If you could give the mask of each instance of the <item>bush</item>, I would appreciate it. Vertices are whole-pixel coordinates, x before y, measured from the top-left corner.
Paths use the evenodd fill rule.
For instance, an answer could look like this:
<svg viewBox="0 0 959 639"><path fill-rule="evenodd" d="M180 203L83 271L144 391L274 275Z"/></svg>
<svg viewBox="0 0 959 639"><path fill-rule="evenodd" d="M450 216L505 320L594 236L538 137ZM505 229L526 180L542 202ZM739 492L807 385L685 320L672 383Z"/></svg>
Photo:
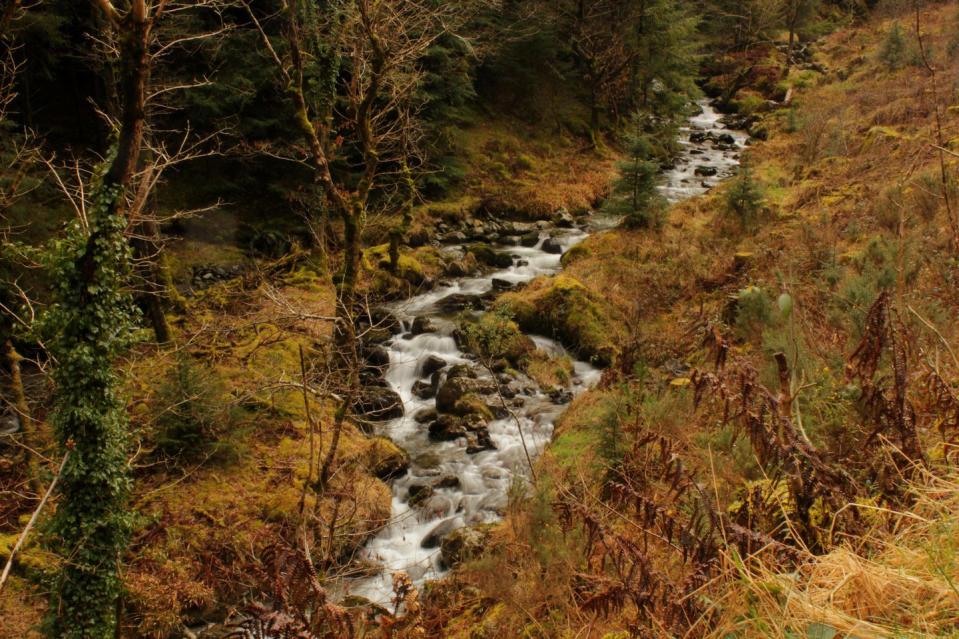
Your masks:
<svg viewBox="0 0 959 639"><path fill-rule="evenodd" d="M750 286L738 291L735 300L735 314L734 323L738 334L742 337L747 339L762 332L765 327L770 324L773 318L773 309L772 302L765 290L757 286Z"/></svg>
<svg viewBox="0 0 959 639"><path fill-rule="evenodd" d="M748 229L759 219L763 205L763 195L760 186L753 178L748 168L744 166L741 172L731 183L726 193L725 204L725 213L737 219L743 229Z"/></svg>
<svg viewBox="0 0 959 639"><path fill-rule="evenodd" d="M880 49L879 56L879 60L890 70L897 70L903 67L909 59L908 47L901 26L897 20L893 25L883 42Z"/></svg>
<svg viewBox="0 0 959 639"><path fill-rule="evenodd" d="M235 411L229 403L224 401L225 392L223 382L213 370L195 363L186 355L179 357L158 389L155 402L159 410L154 437L157 452L166 457L194 458L204 454L215 455L226 451L229 446L220 440L224 434L230 431L235 419Z"/></svg>

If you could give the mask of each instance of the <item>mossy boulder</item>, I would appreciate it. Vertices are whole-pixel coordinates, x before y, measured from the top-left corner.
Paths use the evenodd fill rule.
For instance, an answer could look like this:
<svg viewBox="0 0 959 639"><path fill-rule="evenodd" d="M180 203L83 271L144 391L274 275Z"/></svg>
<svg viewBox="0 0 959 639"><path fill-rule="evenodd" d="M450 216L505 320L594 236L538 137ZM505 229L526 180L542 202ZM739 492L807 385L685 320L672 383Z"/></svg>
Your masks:
<svg viewBox="0 0 959 639"><path fill-rule="evenodd" d="M474 255L478 262L487 266L497 268L509 268L512 264L512 259L509 254L503 253L497 251L487 244L479 243L470 246L467 250L470 254Z"/></svg>
<svg viewBox="0 0 959 639"><path fill-rule="evenodd" d="M530 337L523 333L516 321L504 321L493 314L488 313L478 317L466 317L461 320L454 335L458 347L467 352L483 358L491 357L498 360L504 360L515 369L525 370L527 362L536 350L536 345ZM493 349L497 352L484 352Z"/></svg>
<svg viewBox="0 0 959 639"><path fill-rule="evenodd" d="M446 566L453 567L461 563L481 556L489 547L491 536L491 526L487 525L472 527L463 527L455 530L443 537L440 543L440 549L442 561Z"/></svg>
<svg viewBox="0 0 959 639"><path fill-rule="evenodd" d="M580 281L569 275L561 274L554 277L539 277L521 291L506 293L498 299L496 306L508 306L519 326L525 331L555 337L580 356L600 366L610 366L618 351L617 325L608 304L591 293Z"/></svg>
<svg viewBox="0 0 959 639"><path fill-rule="evenodd" d="M404 450L385 437L375 437L370 440L370 444L367 453L367 466L371 473L383 481L387 481L403 475L410 466L410 457Z"/></svg>

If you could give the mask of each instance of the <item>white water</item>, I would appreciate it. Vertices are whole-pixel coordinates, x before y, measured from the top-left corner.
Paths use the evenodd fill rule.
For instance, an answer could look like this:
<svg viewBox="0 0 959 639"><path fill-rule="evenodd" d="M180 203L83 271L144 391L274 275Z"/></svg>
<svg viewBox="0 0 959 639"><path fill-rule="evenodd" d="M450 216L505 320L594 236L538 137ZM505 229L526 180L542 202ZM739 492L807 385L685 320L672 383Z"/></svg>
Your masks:
<svg viewBox="0 0 959 639"><path fill-rule="evenodd" d="M457 348L451 334L454 325L437 310L435 302L451 294L482 294L491 290L494 277L516 284L560 271L560 256L542 251L543 239L553 236L562 244L564 252L587 237L588 233L578 229L541 231L540 243L530 248L514 246L500 248L515 258L511 267L479 277L461 278L392 307L407 331L414 317L429 316L437 331L412 337L401 333L385 345L391 361L384 377L404 402L405 416L384 424L379 430L411 454L412 466L406 475L393 482L392 520L364 549L364 558L382 568L375 576L343 583L344 593L362 596L376 603L387 604L392 597L392 573L404 570L416 584L442 576L438 547L424 548L422 541L438 528L446 533L461 526L495 521L503 515L511 485L529 474L521 437L512 417L492 422L488 428L496 449L467 455L465 441L435 442L428 439L428 424L418 424L413 417L420 409L435 407L434 399L422 400L412 393L413 384L421 377L422 364L430 355L444 358L448 366L471 361ZM719 122L719 114L703 100L701 114L691 117L681 134L682 153L674 168L664 172L661 191L672 202L701 194L731 174L738 163L738 153L747 137L743 132L728 130ZM514 409L531 455L535 457L551 439L554 422L563 411L530 382L521 380L523 405ZM459 485L435 489L433 496L414 508L407 503L410 486L432 484L441 478L457 477ZM584 362L575 361L575 373L571 389L575 395L597 383L601 372ZM692 144L688 136L695 131L732 134L735 148L719 151L710 140ZM537 347L555 353L564 353L562 346L545 337L532 336ZM717 168L716 176L704 177L695 175L696 167L703 165ZM608 220L594 220L593 229L611 226Z"/></svg>

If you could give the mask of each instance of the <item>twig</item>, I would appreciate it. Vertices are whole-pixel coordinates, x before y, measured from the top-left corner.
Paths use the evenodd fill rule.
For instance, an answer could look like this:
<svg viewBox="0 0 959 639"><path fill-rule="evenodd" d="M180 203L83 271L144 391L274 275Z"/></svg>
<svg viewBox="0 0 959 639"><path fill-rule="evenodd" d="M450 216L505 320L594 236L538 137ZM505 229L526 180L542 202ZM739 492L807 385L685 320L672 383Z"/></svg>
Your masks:
<svg viewBox="0 0 959 639"><path fill-rule="evenodd" d="M64 455L59 467L40 503L33 513L29 521L10 552L8 559L0 579L0 591L2 591L13 565L14 559L17 552L24 543L29 533L36 522L40 513L47 502L54 489L70 455L69 449Z"/></svg>

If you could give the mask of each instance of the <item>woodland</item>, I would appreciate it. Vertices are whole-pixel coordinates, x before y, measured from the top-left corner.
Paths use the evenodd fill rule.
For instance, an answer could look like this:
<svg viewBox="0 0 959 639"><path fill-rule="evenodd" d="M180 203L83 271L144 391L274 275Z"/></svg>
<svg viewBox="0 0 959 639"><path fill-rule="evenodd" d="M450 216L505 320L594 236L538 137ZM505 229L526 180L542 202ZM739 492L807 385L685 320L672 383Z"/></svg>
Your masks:
<svg viewBox="0 0 959 639"><path fill-rule="evenodd" d="M901 639L959 636L959 3L955 0L0 0L0 639L656 638Z"/></svg>

